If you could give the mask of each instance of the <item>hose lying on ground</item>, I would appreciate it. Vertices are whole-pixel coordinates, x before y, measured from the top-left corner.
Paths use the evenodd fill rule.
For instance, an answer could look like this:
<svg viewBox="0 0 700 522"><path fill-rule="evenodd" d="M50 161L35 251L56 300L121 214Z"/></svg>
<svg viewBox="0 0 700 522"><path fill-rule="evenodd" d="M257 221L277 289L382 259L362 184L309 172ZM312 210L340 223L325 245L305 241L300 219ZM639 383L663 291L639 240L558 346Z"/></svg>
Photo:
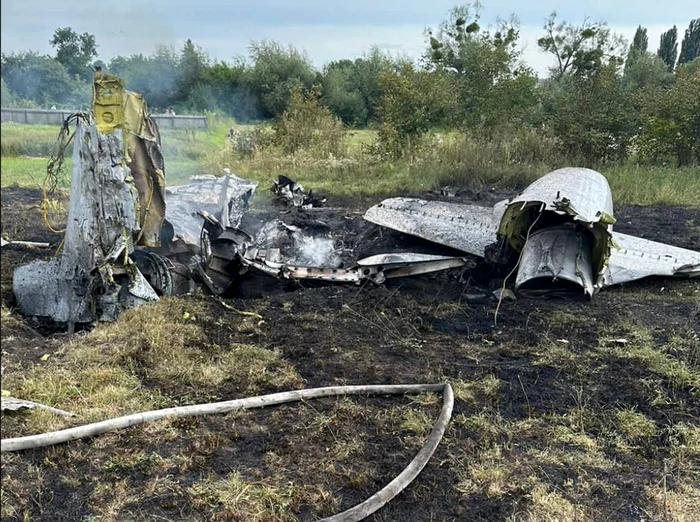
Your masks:
<svg viewBox="0 0 700 522"><path fill-rule="evenodd" d="M0 452L5 452L44 447L92 436L161 419L216 414L281 404L315 398L348 395L361 395L412 394L427 392L441 392L443 396L443 404L441 412L423 447L403 471L382 489L363 502L341 513L323 519L318 522L354 522L362 520L382 507L409 485L422 470L434 452L442 438L451 416L454 402L453 393L449 383L441 384L338 386L291 391L221 402L170 408L128 415L86 425L47 433L0 440Z"/></svg>

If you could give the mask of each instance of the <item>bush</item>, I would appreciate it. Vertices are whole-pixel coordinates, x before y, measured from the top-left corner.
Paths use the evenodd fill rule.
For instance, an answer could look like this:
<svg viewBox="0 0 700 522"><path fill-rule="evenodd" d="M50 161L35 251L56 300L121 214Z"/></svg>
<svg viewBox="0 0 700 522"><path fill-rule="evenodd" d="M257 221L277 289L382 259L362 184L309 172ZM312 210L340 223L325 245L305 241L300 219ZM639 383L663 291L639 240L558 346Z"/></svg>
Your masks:
<svg viewBox="0 0 700 522"><path fill-rule="evenodd" d="M678 66L673 88L666 90L649 89L642 95L642 131L637 138L640 156L649 161L655 161L674 158L679 166L689 165L696 161L700 161L700 96L700 67Z"/></svg>
<svg viewBox="0 0 700 522"><path fill-rule="evenodd" d="M418 70L411 64L405 64L397 71L387 72L381 75L381 84L384 94L380 100L379 111L382 122L379 128L378 139L378 146L383 153L391 157L398 158L408 155L413 156L419 152L422 141L421 137L434 127L452 122L458 110L455 103L454 92L456 86L450 78L441 73Z"/></svg>
<svg viewBox="0 0 700 522"><path fill-rule="evenodd" d="M237 131L231 127L228 138L231 149L237 157L246 158L254 158L261 150L275 145L275 130L269 125L264 124L257 125L250 130Z"/></svg>
<svg viewBox="0 0 700 522"><path fill-rule="evenodd" d="M341 120L332 114L328 108L320 104L321 91L319 86L315 86L305 93L299 88L293 90L288 108L277 120L274 125L275 139L276 143L285 153L292 154L302 150L310 152L316 157L341 156L345 154L345 146L346 130Z"/></svg>

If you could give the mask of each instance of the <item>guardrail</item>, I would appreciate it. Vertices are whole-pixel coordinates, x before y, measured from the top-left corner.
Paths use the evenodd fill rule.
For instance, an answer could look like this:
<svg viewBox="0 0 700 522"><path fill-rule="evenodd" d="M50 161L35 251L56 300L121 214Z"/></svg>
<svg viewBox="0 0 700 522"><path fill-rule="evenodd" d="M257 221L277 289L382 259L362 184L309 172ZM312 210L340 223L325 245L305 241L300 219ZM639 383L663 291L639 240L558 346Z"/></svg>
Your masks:
<svg viewBox="0 0 700 522"><path fill-rule="evenodd" d="M60 125L71 114L76 111L64 110L40 109L6 108L0 109L0 120L3 122L12 122L26 124L37 124ZM207 128L207 121L205 116L185 116L166 114L152 114L151 116L160 129L198 129Z"/></svg>

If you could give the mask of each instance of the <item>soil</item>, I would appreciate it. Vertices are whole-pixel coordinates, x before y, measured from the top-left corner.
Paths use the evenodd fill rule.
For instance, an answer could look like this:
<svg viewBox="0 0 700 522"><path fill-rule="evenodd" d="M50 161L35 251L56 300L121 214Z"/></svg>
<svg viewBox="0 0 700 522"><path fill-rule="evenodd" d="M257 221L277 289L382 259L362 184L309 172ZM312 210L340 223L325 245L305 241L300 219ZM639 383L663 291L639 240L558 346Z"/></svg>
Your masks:
<svg viewBox="0 0 700 522"><path fill-rule="evenodd" d="M549 300L503 300L495 318L497 303L491 292L503 285L503 276L474 258L473 266L417 277L392 280L381 286L282 282L252 271L245 274L227 301L236 308L260 311L265 321L252 331L236 327L237 317L211 300L208 333L213 344L250 343L281 351L305 380L305 388L347 383L374 384L439 382L445 379L479 379L493 374L502 383L496 407L504 420L526 419L539 413L564 414L573 407L572 388L585 385L588 403L604 410L619 404L631 406L663 425L681 421L699 425L700 406L687 389L666 385L677 402L665 408L649 407L648 393L639 380L641 370L625 358L590 359L571 367L542 364L543 346L564 344L576 355L591 353L605 340L605 326L642 321L654 331L660 343L678 331L700 333L700 283L690 281L653 278L604 290L590 303ZM21 481L30 466L43 468L43 488L27 509L39 520L79 520L90 511L87 502L96 481L127 478L134 489L145 488L153 476L149 469L130 469L105 480L100 464L118 452L157 452L164 458L177 454L193 455L195 466L178 472L172 489L142 495L140 500L122 507L135 520L205 520L208 515L185 500L185 488L211 473L220 478L236 470L249 482L279 473L295 484L317 485L335 494L336 503L320 509L327 516L362 501L397 475L419 448L423 440L403 433L404 443L375 416L338 418L332 430L306 430L323 415L334 415L335 400L321 400L305 405L250 412L235 418L211 417L182 421L178 437L166 446L149 440L142 427L111 436L117 445L78 441L49 450L31 451L3 465L3 472ZM453 422L448 435L416 481L370 520L501 520L528 509L532 501L525 486L500 496L484 492L458 492L455 455L466 454L481 443L471 427ZM342 239L346 261L378 253L403 251L452 254L460 253L365 222L359 209L335 208L286 213L270 208L252 211L242 226L253 233L262 221L276 217L291 225ZM589 497L568 496L569 501L582 504L596 520L650 520L643 514L653 511L643 485L658 481L665 450L662 440L649 458L621 453L611 455L622 464L613 471L590 470L610 488ZM695 250L700 244L697 208L628 206L616 209L616 230ZM2 326L3 359L16 366L39 364L41 355L64 341L66 336L39 322L14 322ZM6 188L2 190L3 233L10 233L5 224L12 221L11 239L60 243L61 236L47 232L38 217L39 193L28 189ZM2 302L12 308L11 273L18 264L51 256L54 250L29 250L10 246L2 250ZM317 467L318 458L339 440L362 439L364 449L330 473ZM175 402L213 401L242 396L241 389L225 386L202 398L189 387L176 383L162 391ZM551 464L538 470L521 470L524 485L529 473L538 473L562 490L573 474L566 466ZM535 437L512 444L504 458L527 461L528 450L544 449L548 441ZM448 200L488 205L502 198L504 194L466 192ZM377 411L410 402L394 398L365 398L361 404ZM479 414L480 405L457 400L453 416ZM311 520L320 514L309 502L296 507L299 520ZM71 454L72 470L44 465L48 452L55 463ZM272 450L290 465L283 468L270 463L268 453ZM423 408L433 420L439 412L439 403ZM442 193L423 195L443 199Z"/></svg>

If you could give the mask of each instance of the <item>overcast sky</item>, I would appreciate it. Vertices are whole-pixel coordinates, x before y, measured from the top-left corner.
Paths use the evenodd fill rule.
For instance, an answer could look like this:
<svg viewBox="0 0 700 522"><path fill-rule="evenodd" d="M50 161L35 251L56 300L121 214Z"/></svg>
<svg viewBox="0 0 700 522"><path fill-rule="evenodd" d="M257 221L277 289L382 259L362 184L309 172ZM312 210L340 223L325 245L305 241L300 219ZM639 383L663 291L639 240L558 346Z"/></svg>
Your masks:
<svg viewBox="0 0 700 522"><path fill-rule="evenodd" d="M188 37L208 52L212 58L225 61L246 54L249 41L269 39L303 48L318 68L330 60L359 57L374 44L384 50L419 58L425 46L424 32L427 27L435 27L458 2L451 0L414 1L404 0L151 0L121 0L117 2L101 2L92 0L1 0L1 44L2 53L29 49L52 54L49 43L55 28L69 26L79 33L88 32L97 36L99 58L106 61L117 55L152 52L157 44L173 45L178 49ZM498 15L503 18L513 14L519 19L525 60L539 73L544 73L552 60L537 49L536 39L541 36L543 21L552 10L557 10L560 19L580 23L585 18L606 21L610 27L630 40L638 24L648 27L650 47L656 50L661 33L674 25L678 26L680 39L690 20L700 16L700 3L696 0L580 0L576 2L557 0L484 0L481 25L490 25Z"/></svg>

